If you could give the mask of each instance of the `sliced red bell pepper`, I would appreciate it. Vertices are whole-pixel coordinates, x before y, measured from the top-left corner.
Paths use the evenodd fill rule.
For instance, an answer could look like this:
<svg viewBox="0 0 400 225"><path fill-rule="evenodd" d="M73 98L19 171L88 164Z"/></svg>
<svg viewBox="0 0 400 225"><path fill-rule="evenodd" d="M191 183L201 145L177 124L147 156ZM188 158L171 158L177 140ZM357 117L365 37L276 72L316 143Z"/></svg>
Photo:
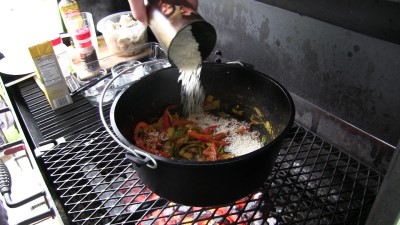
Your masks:
<svg viewBox="0 0 400 225"><path fill-rule="evenodd" d="M136 124L134 131L134 140L137 146L145 150L145 146L143 142L139 137L140 128L141 129L146 129L150 126L145 122L140 122Z"/></svg>
<svg viewBox="0 0 400 225"><path fill-rule="evenodd" d="M228 134L224 132L219 133L214 135L210 135L198 133L192 130L188 130L187 134L190 135L188 136L194 139L197 139L203 142L210 142L219 141L225 138Z"/></svg>
<svg viewBox="0 0 400 225"><path fill-rule="evenodd" d="M213 140L209 142L217 144L221 146L225 146L229 144L229 143L223 140Z"/></svg>
<svg viewBox="0 0 400 225"><path fill-rule="evenodd" d="M217 127L217 125L214 125L207 127L204 131L205 134L209 135L214 133Z"/></svg>
<svg viewBox="0 0 400 225"><path fill-rule="evenodd" d="M217 147L215 143L211 143L211 145L204 150L203 151L203 155L207 158L205 159L210 160L214 161L217 160L218 156L218 152Z"/></svg>
<svg viewBox="0 0 400 225"><path fill-rule="evenodd" d="M193 121L189 120L181 119L175 119L177 120L172 120L171 125L174 126L184 126L189 124L193 124Z"/></svg>

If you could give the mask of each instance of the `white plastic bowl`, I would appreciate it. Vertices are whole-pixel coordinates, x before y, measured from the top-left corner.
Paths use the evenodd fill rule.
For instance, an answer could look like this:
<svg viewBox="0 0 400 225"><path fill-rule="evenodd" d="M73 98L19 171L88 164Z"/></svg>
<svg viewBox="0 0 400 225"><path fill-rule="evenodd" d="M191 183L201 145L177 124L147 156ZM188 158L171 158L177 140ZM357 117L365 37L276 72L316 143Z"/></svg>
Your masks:
<svg viewBox="0 0 400 225"><path fill-rule="evenodd" d="M125 20L121 21L121 17L128 18L133 18L131 11L126 11L109 15L101 19L97 24L97 30L102 33L105 40L107 46L109 50L122 56L130 56L139 53L135 51L130 51L135 47L147 43L147 31L145 26L141 23L135 20ZM129 23L124 23L124 21L129 21L130 26L125 26Z"/></svg>

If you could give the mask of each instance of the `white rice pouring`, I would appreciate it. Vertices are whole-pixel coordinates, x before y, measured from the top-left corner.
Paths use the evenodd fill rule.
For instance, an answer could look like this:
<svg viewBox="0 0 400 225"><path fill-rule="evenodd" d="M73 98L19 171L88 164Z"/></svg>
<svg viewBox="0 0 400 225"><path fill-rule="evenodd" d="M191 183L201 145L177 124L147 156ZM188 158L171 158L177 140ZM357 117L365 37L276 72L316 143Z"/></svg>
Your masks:
<svg viewBox="0 0 400 225"><path fill-rule="evenodd" d="M205 96L203 88L200 81L200 77L202 60L200 51L198 49L199 45L195 39L193 35L191 30L191 26L187 26L182 30L180 31L171 45L170 48L169 56L173 62L178 68L180 72L180 75L177 82L181 81L182 83L181 97L184 108L184 112L190 115L204 112L202 107L204 100Z"/></svg>

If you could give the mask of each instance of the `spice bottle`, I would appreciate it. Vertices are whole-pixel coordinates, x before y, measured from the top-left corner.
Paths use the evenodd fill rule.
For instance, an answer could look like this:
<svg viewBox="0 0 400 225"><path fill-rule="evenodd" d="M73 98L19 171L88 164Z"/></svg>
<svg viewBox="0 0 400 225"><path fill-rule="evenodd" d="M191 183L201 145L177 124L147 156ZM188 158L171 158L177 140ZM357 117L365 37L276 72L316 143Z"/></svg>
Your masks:
<svg viewBox="0 0 400 225"><path fill-rule="evenodd" d="M53 47L55 55L56 54L58 62L60 66L61 71L71 92L72 92L79 88L79 85L75 79L76 79L71 73L73 69L72 70L71 60L69 56L68 49L68 48L62 41L60 36L58 36L58 37L50 41Z"/></svg>
<svg viewBox="0 0 400 225"><path fill-rule="evenodd" d="M99 63L97 54L95 49L91 41L90 29L85 27L80 29L76 30L74 38L77 45L76 47L78 51L83 64L81 68L78 72L78 78L82 81L87 81L99 75L100 66Z"/></svg>

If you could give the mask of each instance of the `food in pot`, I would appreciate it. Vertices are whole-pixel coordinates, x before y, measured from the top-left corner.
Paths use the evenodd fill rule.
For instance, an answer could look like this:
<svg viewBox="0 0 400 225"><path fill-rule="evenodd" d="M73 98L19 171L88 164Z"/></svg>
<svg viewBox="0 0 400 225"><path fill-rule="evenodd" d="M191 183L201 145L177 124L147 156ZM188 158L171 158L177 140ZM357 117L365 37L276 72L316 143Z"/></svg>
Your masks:
<svg viewBox="0 0 400 225"><path fill-rule="evenodd" d="M166 108L162 116L157 122L149 124L143 121L136 124L134 131L134 141L137 146L144 150L156 155L168 158L193 160L202 161L212 161L231 158L238 156L243 155L260 148L264 145L258 131L251 131L249 122L240 121L226 114L216 116L206 113L192 115L188 118L183 118L173 111L177 105L171 105Z"/></svg>

